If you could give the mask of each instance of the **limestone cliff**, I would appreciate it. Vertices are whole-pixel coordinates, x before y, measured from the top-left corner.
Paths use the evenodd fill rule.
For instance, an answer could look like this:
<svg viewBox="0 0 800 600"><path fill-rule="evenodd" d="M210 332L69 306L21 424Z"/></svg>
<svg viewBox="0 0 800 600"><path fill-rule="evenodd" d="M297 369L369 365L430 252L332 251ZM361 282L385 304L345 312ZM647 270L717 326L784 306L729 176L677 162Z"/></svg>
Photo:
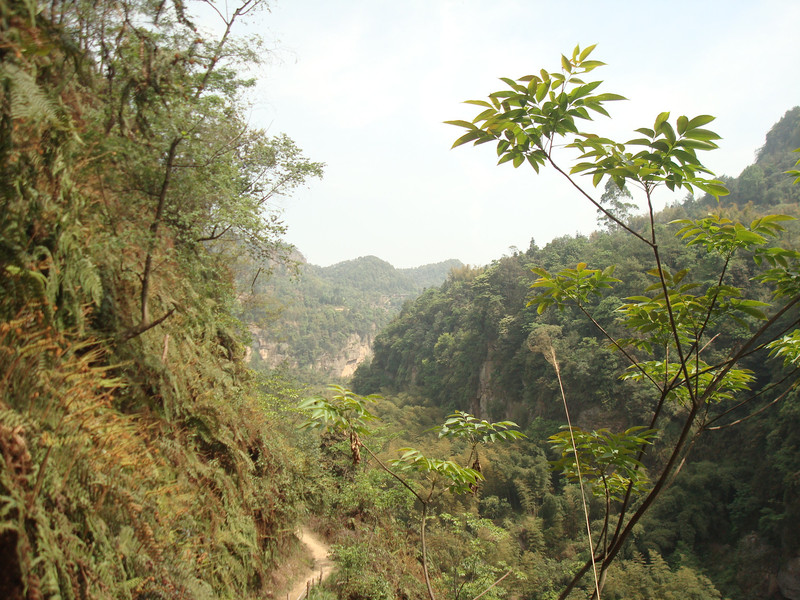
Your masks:
<svg viewBox="0 0 800 600"><path fill-rule="evenodd" d="M247 355L252 366L273 369L281 366L293 370L311 371L325 378L349 378L371 353L374 338L400 311L404 303L417 297L426 287L437 285L444 281L451 268L461 265L460 261L450 261L409 269L398 269L375 257L363 257L327 267L308 265L298 253L296 270L274 264L269 276L255 277L239 273L241 319L251 333L252 341Z"/></svg>
<svg viewBox="0 0 800 600"><path fill-rule="evenodd" d="M293 369L308 368L323 375L336 378L348 378L353 374L358 366L371 355L374 334L364 336L354 333L350 335L337 353L325 352L315 358L313 362L302 365L293 353L289 343L270 340L269 332L251 325L252 344L247 349L247 360L253 363L256 353L260 362L271 370L283 366Z"/></svg>

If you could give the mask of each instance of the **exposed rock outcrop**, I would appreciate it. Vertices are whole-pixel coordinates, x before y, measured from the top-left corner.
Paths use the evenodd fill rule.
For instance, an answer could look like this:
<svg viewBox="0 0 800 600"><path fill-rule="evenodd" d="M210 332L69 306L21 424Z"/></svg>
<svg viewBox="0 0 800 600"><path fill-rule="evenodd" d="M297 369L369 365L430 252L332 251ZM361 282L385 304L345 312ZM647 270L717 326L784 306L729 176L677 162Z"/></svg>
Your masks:
<svg viewBox="0 0 800 600"><path fill-rule="evenodd" d="M322 374L337 378L346 378L351 376L360 364L370 356L374 335L363 337L357 334L351 334L336 354L324 353L309 365L301 365L293 355L288 343L271 341L265 332L255 327L250 327L253 338L252 346L247 349L247 360L251 361L255 352L262 363L273 369L283 365L293 369L308 367Z"/></svg>

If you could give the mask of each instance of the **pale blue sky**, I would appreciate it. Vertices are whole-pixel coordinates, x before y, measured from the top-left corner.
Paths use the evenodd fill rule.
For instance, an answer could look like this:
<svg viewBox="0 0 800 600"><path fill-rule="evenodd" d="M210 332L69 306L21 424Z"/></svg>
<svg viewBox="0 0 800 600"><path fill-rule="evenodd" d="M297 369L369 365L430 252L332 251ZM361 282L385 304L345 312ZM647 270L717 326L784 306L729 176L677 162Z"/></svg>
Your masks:
<svg viewBox="0 0 800 600"><path fill-rule="evenodd" d="M253 96L252 124L292 136L310 158L327 163L326 176L281 202L290 239L312 263L322 265L371 254L404 268L454 257L471 264L486 264L516 246L524 250L532 237L541 246L554 237L594 230L596 213L551 173L538 176L529 168L495 167L496 157L491 147L449 149L460 130L441 122L451 119L471 119L477 112L462 100L482 98L503 86L498 77L518 77L540 69L557 70L561 53L569 53L575 45L599 44L592 56L609 64L593 73L606 82L606 89L630 98L611 107L613 121L599 120L597 130L626 139L635 127L651 126L656 114L667 109L674 115L714 114L719 118L710 126L722 135L721 149L707 155L706 163L720 174L736 175L751 162L767 131L790 107L800 103L800 44L797 39L800 5L796 0L639 2L472 0L278 0L248 26L262 35L273 53L258 73L259 85Z"/></svg>

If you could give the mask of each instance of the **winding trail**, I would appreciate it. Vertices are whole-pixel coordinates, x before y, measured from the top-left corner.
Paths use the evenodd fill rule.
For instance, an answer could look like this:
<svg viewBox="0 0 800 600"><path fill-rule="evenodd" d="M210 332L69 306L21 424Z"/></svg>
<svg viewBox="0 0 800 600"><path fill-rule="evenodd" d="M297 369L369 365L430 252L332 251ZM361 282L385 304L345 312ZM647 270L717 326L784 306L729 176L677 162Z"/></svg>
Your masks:
<svg viewBox="0 0 800 600"><path fill-rule="evenodd" d="M289 600L297 600L305 594L307 587L307 582L312 581L319 582L320 572L324 581L332 572L334 565L333 561L329 557L329 546L316 535L307 528L303 527L297 535L301 542L309 549L314 561L311 569L306 572L292 590L289 595Z"/></svg>

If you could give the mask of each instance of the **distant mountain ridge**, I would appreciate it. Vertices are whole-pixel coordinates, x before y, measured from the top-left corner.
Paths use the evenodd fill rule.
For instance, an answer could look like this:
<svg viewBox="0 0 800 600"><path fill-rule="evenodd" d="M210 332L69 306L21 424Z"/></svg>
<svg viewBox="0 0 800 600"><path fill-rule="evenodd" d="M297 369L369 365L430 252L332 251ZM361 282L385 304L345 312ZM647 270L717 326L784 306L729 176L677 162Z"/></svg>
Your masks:
<svg viewBox="0 0 800 600"><path fill-rule="evenodd" d="M386 293L406 293L410 290L418 293L427 287L441 284L446 278L451 268L463 266L460 260L453 259L412 268L396 268L389 263L373 255L369 255L344 261L325 267L320 267L308 264L308 267L316 272L324 279L343 284L347 284L364 291L378 291Z"/></svg>
<svg viewBox="0 0 800 600"><path fill-rule="evenodd" d="M452 269L464 266L459 260L453 259L414 268L396 268L386 261L374 256L365 256L323 267L307 263L301 255L295 254L296 269L282 265L275 266L270 276L257 278L254 284L242 282L241 287L249 288L243 297L241 318L251 332L252 338L249 354L252 366L271 368L283 366L289 369L313 374L320 379L349 377L370 354L373 338L400 310L405 302L417 297L424 289L442 284Z"/></svg>

